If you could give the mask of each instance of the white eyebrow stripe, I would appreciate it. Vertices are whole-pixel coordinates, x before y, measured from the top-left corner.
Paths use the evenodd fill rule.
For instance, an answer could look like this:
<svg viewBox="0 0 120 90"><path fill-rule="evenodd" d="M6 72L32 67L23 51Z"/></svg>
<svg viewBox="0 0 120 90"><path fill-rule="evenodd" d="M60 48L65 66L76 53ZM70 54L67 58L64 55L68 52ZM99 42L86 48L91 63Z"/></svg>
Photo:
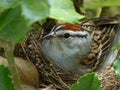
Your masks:
<svg viewBox="0 0 120 90"><path fill-rule="evenodd" d="M60 29L64 26L66 25L56 25L58 26L54 26L51 31L51 32L56 31Z"/></svg>

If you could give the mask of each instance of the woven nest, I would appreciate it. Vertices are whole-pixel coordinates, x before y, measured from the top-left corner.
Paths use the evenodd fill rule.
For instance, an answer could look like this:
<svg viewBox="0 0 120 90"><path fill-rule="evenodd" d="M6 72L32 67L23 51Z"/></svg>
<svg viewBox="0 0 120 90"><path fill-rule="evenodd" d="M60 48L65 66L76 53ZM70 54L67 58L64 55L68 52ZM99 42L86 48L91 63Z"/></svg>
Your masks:
<svg viewBox="0 0 120 90"><path fill-rule="evenodd" d="M40 80L39 79L40 83L39 84L42 88L47 86L48 85L54 85L55 88L62 90L67 90L70 86L72 84L77 80L77 77L80 77L76 74L74 74L74 75L65 71L60 67L54 64L54 65L50 63L50 58L45 55L42 49L40 42L43 36L43 32L45 33L43 29L44 28L39 28L42 26L38 26L41 24L36 23L38 24L34 24L36 25L32 27L35 29L37 25L37 27L39 27L37 31L36 30L32 30L32 32L29 32L27 37L24 43L22 44L20 44L16 45L15 54L15 55L26 59L29 60L34 63L34 64L37 68L39 72Z"/></svg>
<svg viewBox="0 0 120 90"><path fill-rule="evenodd" d="M21 57L27 60L29 60L34 63L34 64L37 68L39 72L40 81L39 83L39 87L43 88L49 85L53 85L57 90L68 90L71 85L78 79L79 75L70 73L65 71L60 67L54 64L54 65L50 63L50 58L45 55L43 51L40 43L43 36L43 33L48 33L51 29L46 26L45 27L44 29L39 23L35 23L33 26L33 30L30 32L29 32L27 37L26 38L25 42L22 44L20 44L16 45L15 51L15 55L19 57ZM103 81L101 83L101 87L105 90L120 90L120 82L119 84L120 78L117 78L115 73L113 69L109 68L106 69L106 70L99 74L99 78ZM118 56L119 58L120 56L120 52ZM49 26L53 24L48 24ZM53 25L55 25L54 23ZM49 29L46 29L47 28Z"/></svg>

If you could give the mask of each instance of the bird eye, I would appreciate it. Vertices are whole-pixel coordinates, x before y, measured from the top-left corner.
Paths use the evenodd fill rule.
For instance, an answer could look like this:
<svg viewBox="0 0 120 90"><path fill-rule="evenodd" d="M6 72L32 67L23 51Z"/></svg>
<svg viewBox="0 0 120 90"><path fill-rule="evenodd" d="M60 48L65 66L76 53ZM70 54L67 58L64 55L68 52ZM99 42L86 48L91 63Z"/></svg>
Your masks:
<svg viewBox="0 0 120 90"><path fill-rule="evenodd" d="M64 36L64 38L69 38L70 36L70 34L69 33L65 33Z"/></svg>

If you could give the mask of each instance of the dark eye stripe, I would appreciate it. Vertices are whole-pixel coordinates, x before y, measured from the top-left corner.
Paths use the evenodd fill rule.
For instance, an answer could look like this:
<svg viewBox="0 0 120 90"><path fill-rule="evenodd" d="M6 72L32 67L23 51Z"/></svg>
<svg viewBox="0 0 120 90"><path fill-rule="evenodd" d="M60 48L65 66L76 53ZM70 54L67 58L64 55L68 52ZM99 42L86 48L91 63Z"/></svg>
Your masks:
<svg viewBox="0 0 120 90"><path fill-rule="evenodd" d="M83 35L76 34L74 35L69 35L69 37L76 37L87 38L88 35L87 34ZM56 35L61 38L65 36L63 35Z"/></svg>
<svg viewBox="0 0 120 90"><path fill-rule="evenodd" d="M87 34L83 35L82 35L77 34L73 36L80 37L87 37L88 35Z"/></svg>

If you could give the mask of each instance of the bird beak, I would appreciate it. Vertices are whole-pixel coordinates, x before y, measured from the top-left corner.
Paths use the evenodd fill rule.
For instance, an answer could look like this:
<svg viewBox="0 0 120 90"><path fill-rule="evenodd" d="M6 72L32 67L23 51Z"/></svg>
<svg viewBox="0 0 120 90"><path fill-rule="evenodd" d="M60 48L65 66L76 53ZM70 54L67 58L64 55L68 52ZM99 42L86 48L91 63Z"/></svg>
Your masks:
<svg viewBox="0 0 120 90"><path fill-rule="evenodd" d="M44 36L43 39L49 39L55 36L54 33L55 32L50 32L50 33Z"/></svg>

